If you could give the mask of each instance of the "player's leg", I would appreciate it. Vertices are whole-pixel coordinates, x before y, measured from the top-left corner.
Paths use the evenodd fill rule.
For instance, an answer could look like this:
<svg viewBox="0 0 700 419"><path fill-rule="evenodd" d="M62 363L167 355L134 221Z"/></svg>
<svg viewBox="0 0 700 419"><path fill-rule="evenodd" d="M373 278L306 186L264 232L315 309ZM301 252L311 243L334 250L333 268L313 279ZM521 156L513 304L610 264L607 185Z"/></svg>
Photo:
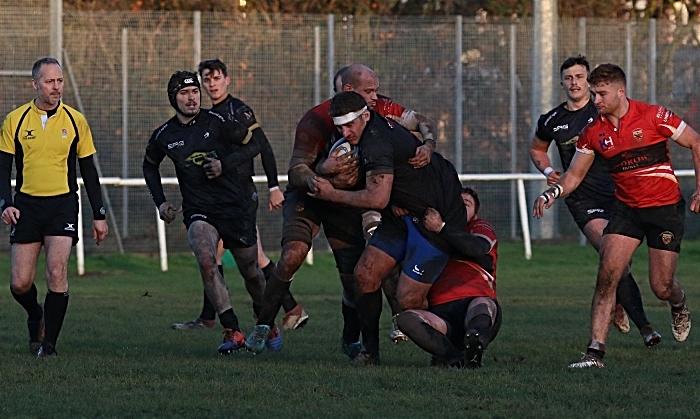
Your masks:
<svg viewBox="0 0 700 419"><path fill-rule="evenodd" d="M185 220L191 220L188 226L188 238L190 246L198 262L205 292L218 314L220 322L224 328L224 340L218 349L221 354L228 354L237 350L243 346L244 337L241 332L238 319L233 310L226 285L217 267L216 258L217 250L220 237L216 227L202 220L193 220L186 216Z"/></svg>
<svg viewBox="0 0 700 419"><path fill-rule="evenodd" d="M429 311L423 310L409 310L401 313L397 318L397 324L401 331L407 335L418 347L433 355L431 364L438 366L448 366L461 367L464 363L464 354L461 348L454 345L447 336L450 328L445 319L439 315ZM435 308L441 313L445 311L451 312L459 309L456 305L464 305L459 301L444 304ZM460 312L464 313L464 306Z"/></svg>
<svg viewBox="0 0 700 419"><path fill-rule="evenodd" d="M480 368L483 353L491 342L494 340L500 328L502 315L499 304L490 298L486 297L476 297L470 301L464 320L464 326L466 331L464 337L465 359L465 366L469 368Z"/></svg>
<svg viewBox="0 0 700 419"><path fill-rule="evenodd" d="M11 247L11 265L10 288L13 298L20 304L27 314L27 326L29 330L29 345L31 353L36 354L40 347L43 339L43 323L44 313L42 308L38 302L38 293L34 281L37 261L42 246L41 242L36 242L32 243L13 243Z"/></svg>
<svg viewBox="0 0 700 419"><path fill-rule="evenodd" d="M67 274L67 269L74 238L66 236L44 236L44 243L46 258L45 272L47 281L47 293L44 304L45 316L45 335L38 356L55 356L55 346L65 318L69 298Z"/></svg>

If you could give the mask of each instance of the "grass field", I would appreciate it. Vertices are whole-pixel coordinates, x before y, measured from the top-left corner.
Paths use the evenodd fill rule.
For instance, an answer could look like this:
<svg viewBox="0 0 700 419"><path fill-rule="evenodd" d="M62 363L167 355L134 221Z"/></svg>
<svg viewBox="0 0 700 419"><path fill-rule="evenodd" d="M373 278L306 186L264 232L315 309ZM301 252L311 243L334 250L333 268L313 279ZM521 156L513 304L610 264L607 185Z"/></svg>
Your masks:
<svg viewBox="0 0 700 419"><path fill-rule="evenodd" d="M278 353L218 355L216 349L222 337L220 329L182 332L169 329L170 322L194 318L199 312L202 291L194 258L188 254L170 258L170 272L160 273L158 260L133 255L87 258L87 275L78 279L71 264L71 300L56 359L39 362L27 352L25 315L5 287L0 296L0 417L186 417L190 418L407 417L441 418L462 417L700 417L700 331L694 329L686 343L676 343L671 336L669 308L653 297L646 280L646 251L638 251L632 268L642 291L648 316L664 338L658 349L646 349L635 328L627 335L611 330L605 369L570 371L565 366L580 357L588 339L589 310L598 258L590 248L571 244L534 246L532 261L523 260L521 245L502 242L498 270L499 300L504 310L502 331L484 356L485 366L479 370L436 369L428 366L429 356L411 343L392 345L389 340L389 315L383 317L381 367L352 368L340 350L340 287L330 255L316 255L314 267L305 266L297 275L292 289L311 317L306 328L285 333L285 349ZM678 273L686 291L692 314L700 313L700 242L685 242ZM236 269L227 267L226 275L244 331L247 335L253 325L250 304ZM0 257L0 271L9 273L7 256ZM42 296L46 287L41 277L37 284Z"/></svg>

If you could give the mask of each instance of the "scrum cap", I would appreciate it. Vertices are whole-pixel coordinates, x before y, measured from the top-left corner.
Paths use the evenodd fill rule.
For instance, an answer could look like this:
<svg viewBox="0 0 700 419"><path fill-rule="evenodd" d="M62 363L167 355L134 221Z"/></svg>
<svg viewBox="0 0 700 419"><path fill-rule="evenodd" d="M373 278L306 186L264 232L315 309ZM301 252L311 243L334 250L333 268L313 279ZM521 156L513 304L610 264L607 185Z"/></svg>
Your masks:
<svg viewBox="0 0 700 419"><path fill-rule="evenodd" d="M199 80L196 73L185 71L176 71L171 77L168 83L168 97L171 105L176 111L178 110L175 98L177 93L182 89L187 87L194 86L200 88Z"/></svg>

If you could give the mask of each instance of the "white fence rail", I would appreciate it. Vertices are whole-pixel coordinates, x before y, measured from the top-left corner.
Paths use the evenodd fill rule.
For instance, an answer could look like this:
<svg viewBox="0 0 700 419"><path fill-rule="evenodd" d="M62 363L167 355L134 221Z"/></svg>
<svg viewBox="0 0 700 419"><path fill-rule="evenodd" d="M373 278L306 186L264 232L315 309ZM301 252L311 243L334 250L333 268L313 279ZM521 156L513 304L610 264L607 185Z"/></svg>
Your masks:
<svg viewBox="0 0 700 419"><path fill-rule="evenodd" d="M463 174L458 176L461 182L496 181L515 181L517 186L516 190L518 211L522 231L525 259L530 260L532 256L532 252L529 222L531 218L524 181L543 181L544 177L538 173L523 174L518 172L509 174ZM161 270L167 271L168 267L165 224L159 217L158 209L156 212L156 219L158 235ZM78 275L85 274L82 217L82 205L80 205L78 229L79 240L76 246ZM100 179L102 185L111 185L128 187L139 186L146 186L145 180L141 178L134 178L124 179L116 177L105 177ZM688 177L696 175L693 170L678 170L675 174L679 177ZM172 177L162 179L163 185L178 185L177 179ZM265 176L254 176L255 183L265 183L267 180ZM287 182L287 176L279 176L279 180L282 184ZM79 185L82 185L82 179L79 179Z"/></svg>

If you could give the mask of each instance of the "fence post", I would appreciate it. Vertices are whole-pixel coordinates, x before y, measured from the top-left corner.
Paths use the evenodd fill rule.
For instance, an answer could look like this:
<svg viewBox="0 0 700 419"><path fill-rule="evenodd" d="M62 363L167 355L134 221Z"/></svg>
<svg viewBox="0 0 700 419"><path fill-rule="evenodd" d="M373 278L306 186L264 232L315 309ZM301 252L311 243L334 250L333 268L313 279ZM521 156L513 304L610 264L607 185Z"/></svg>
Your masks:
<svg viewBox="0 0 700 419"><path fill-rule="evenodd" d="M517 28L515 24L511 24L510 27L510 122L510 142L511 162L510 169L511 173L517 172L517 59L516 32ZM516 207L515 203L516 199L516 185L514 181L510 182L511 209L510 213L511 223L511 239L516 239Z"/></svg>
<svg viewBox="0 0 700 419"><path fill-rule="evenodd" d="M128 142L129 138L128 129L128 29L123 27L121 40L122 52L122 143L122 178L128 178L128 149L129 151ZM129 212L128 187L124 186L122 190L122 237L128 237Z"/></svg>
<svg viewBox="0 0 700 419"><path fill-rule="evenodd" d="M201 60L201 54L202 50L201 41L201 11L195 11L193 17L193 50L194 66L195 72Z"/></svg>
<svg viewBox="0 0 700 419"><path fill-rule="evenodd" d="M633 32L633 28L632 23L628 23L625 25L626 31L626 41L625 45L626 63L626 67L625 71L627 76L626 85L626 93L627 97L633 97L633 81L634 77L633 72L632 42Z"/></svg>
<svg viewBox="0 0 700 419"><path fill-rule="evenodd" d="M463 71L462 63L463 45L462 39L463 33L463 17L459 15L455 17L455 108L455 155L454 164L459 174L463 172L462 152L463 146L463 139L462 135L463 125Z"/></svg>
<svg viewBox="0 0 700 419"><path fill-rule="evenodd" d="M657 66L657 55L656 32L656 19L651 18L649 22L649 77L649 102L653 104L657 103L656 90Z"/></svg>
<svg viewBox="0 0 700 419"><path fill-rule="evenodd" d="M53 57L62 62L61 58L63 49L62 43L63 39L62 32L63 25L62 16L63 12L62 8L63 4L63 0L50 0L50 21L49 26L50 40L49 38L50 46L50 53Z"/></svg>
<svg viewBox="0 0 700 419"><path fill-rule="evenodd" d="M327 62L328 84L328 97L332 97L334 92L332 79L335 72L334 67L335 63L334 50L334 14L327 14L328 40L328 57Z"/></svg>
<svg viewBox="0 0 700 419"><path fill-rule="evenodd" d="M85 274L84 244L83 218L82 213L82 192L81 183L78 183L78 188L77 192L78 196L78 241L76 245L77 267L77 272L80 277Z"/></svg>

